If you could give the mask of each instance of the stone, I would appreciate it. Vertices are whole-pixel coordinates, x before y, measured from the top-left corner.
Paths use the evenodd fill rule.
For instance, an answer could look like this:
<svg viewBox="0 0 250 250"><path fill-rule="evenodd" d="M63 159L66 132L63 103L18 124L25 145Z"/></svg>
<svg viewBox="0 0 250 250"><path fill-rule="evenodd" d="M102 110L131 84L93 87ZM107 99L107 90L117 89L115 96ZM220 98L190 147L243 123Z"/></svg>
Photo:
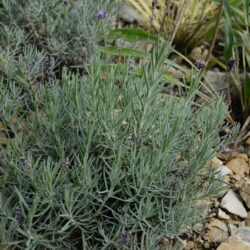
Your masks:
<svg viewBox="0 0 250 250"><path fill-rule="evenodd" d="M230 219L230 216L223 211L223 210L219 208L218 211L218 215L217 215L219 219L223 219L228 220Z"/></svg>
<svg viewBox="0 0 250 250"><path fill-rule="evenodd" d="M229 212L242 218L247 218L247 212L242 203L239 197L233 190L229 190L225 196L222 199L220 206L222 208Z"/></svg>
<svg viewBox="0 0 250 250"><path fill-rule="evenodd" d="M218 219L214 218L213 218L210 223L210 225L215 226L213 227L217 227L224 231L228 231L227 225L222 221Z"/></svg>
<svg viewBox="0 0 250 250"><path fill-rule="evenodd" d="M193 250L195 247L195 245L193 241L188 241L185 247L185 250Z"/></svg>
<svg viewBox="0 0 250 250"><path fill-rule="evenodd" d="M240 194L245 203L250 210L250 181L247 182L243 182L239 190L240 192Z"/></svg>
<svg viewBox="0 0 250 250"><path fill-rule="evenodd" d="M198 61L202 61L200 62L204 61L205 57L206 58L208 51L202 44L200 47L193 48L189 55L189 58L196 62Z"/></svg>
<svg viewBox="0 0 250 250"><path fill-rule="evenodd" d="M241 227L239 228L238 228L235 234L235 235L247 245L250 246L250 227Z"/></svg>
<svg viewBox="0 0 250 250"><path fill-rule="evenodd" d="M204 247L206 249L210 249L210 244L207 242L205 242Z"/></svg>
<svg viewBox="0 0 250 250"><path fill-rule="evenodd" d="M228 233L218 228L215 227L211 228L207 233L209 241L210 242L216 243L220 243L226 241L228 237Z"/></svg>
<svg viewBox="0 0 250 250"><path fill-rule="evenodd" d="M184 250L186 246L187 242L186 241L181 239L182 238L176 237L175 240L176 241L174 245L174 247L180 250Z"/></svg>
<svg viewBox="0 0 250 250"><path fill-rule="evenodd" d="M223 241L227 240L228 236L228 229L226 224L222 221L214 218L215 219L212 219L210 223L207 227L208 228L207 235L210 242L219 243L223 242Z"/></svg>
<svg viewBox="0 0 250 250"><path fill-rule="evenodd" d="M198 223L194 225L193 228L194 231L198 232L202 231L203 227L203 224L202 223Z"/></svg>
<svg viewBox="0 0 250 250"><path fill-rule="evenodd" d="M212 86L216 91L217 92L221 93L222 92L226 92L227 88L228 90L228 85L226 79L226 73L212 70L208 70L205 74L205 79L207 84L211 84ZM203 87L202 90L203 91L206 93L209 91L207 90Z"/></svg>
<svg viewBox="0 0 250 250"><path fill-rule="evenodd" d="M248 137L246 141L246 144L249 145L250 145L250 137Z"/></svg>
<svg viewBox="0 0 250 250"><path fill-rule="evenodd" d="M203 240L201 235L196 239L199 244L204 245L205 241Z"/></svg>
<svg viewBox="0 0 250 250"><path fill-rule="evenodd" d="M233 159L234 158L241 158L247 162L248 162L248 158L247 154L243 153L239 153L238 151L234 151L234 153L233 151L231 155ZM243 149L244 151L244 148Z"/></svg>
<svg viewBox="0 0 250 250"><path fill-rule="evenodd" d="M248 164L244 159L239 157L240 158L235 158L229 161L226 165L228 168L232 170L234 174L241 176L245 176L244 175L249 173L249 168Z"/></svg>
<svg viewBox="0 0 250 250"><path fill-rule="evenodd" d="M215 201L214 199L213 206L214 208L218 208L220 206L220 202L216 199Z"/></svg>
<svg viewBox="0 0 250 250"><path fill-rule="evenodd" d="M233 79L232 78L232 77L227 78L227 74L228 73L219 71L219 70L214 69L212 70L208 70L205 75L205 83L207 84L211 84L215 91L219 93L223 93L227 95L228 90L228 86L230 86L230 92L235 95L236 95L233 90L237 88L233 88L235 84ZM242 80L244 79L244 74L239 74L239 79ZM206 93L209 91L202 87L201 90Z"/></svg>
<svg viewBox="0 0 250 250"><path fill-rule="evenodd" d="M234 180L234 183L242 181L242 180L244 177L237 175L233 175L231 178L233 182Z"/></svg>
<svg viewBox="0 0 250 250"><path fill-rule="evenodd" d="M250 226L250 212L248 212L247 217L245 220L245 224L246 226Z"/></svg>
<svg viewBox="0 0 250 250"><path fill-rule="evenodd" d="M250 159L250 145L247 145L245 148L247 154Z"/></svg>
<svg viewBox="0 0 250 250"><path fill-rule="evenodd" d="M123 21L127 23L132 24L138 22L139 22L140 18L140 15L131 7L124 3L120 6L119 10L118 17Z"/></svg>
<svg viewBox="0 0 250 250"><path fill-rule="evenodd" d="M217 249L218 250L250 250L250 246L247 245L241 240L236 236L232 236L227 240L229 241L221 243Z"/></svg>
<svg viewBox="0 0 250 250"><path fill-rule="evenodd" d="M221 176L230 175L234 173L226 166L222 165L221 165L218 167L217 166L216 173L216 174Z"/></svg>
<svg viewBox="0 0 250 250"><path fill-rule="evenodd" d="M212 167L218 167L223 165L223 162L219 159L216 157L214 157L211 161Z"/></svg>
<svg viewBox="0 0 250 250"><path fill-rule="evenodd" d="M228 224L228 227L230 231L230 235L235 235L236 231L237 231L237 227L233 224Z"/></svg>
<svg viewBox="0 0 250 250"><path fill-rule="evenodd" d="M168 74L176 78L177 79L183 79L184 75L182 71L179 70L174 68L175 67L169 67L166 72Z"/></svg>
<svg viewBox="0 0 250 250"><path fill-rule="evenodd" d="M238 222L237 226L238 228L247 226L245 225L245 221L241 221L239 222Z"/></svg>

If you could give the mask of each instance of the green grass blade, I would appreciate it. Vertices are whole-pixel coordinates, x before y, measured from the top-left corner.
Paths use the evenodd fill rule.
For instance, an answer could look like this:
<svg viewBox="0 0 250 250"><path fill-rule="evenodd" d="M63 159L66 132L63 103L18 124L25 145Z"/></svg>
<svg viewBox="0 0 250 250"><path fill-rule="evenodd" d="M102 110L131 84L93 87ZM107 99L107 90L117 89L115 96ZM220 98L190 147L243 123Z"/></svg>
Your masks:
<svg viewBox="0 0 250 250"><path fill-rule="evenodd" d="M105 53L105 54L117 56L132 57L144 58L149 57L149 53L148 53L138 50L127 48L108 47L107 47L101 47L101 52Z"/></svg>
<svg viewBox="0 0 250 250"><path fill-rule="evenodd" d="M157 36L155 35L138 28L123 28L121 29L117 29L111 30L108 36L109 39L117 39L119 38L124 40L128 42L151 41L155 41L157 40Z"/></svg>

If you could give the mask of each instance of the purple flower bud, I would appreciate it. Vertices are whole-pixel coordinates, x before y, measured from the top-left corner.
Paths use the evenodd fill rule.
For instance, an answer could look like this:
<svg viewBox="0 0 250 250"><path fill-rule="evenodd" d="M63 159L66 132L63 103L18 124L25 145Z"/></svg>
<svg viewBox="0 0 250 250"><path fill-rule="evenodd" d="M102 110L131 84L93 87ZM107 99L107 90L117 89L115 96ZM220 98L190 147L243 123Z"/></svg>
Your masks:
<svg viewBox="0 0 250 250"><path fill-rule="evenodd" d="M106 11L102 9L98 11L97 16L98 19L104 19L107 15Z"/></svg>
<svg viewBox="0 0 250 250"><path fill-rule="evenodd" d="M118 242L119 246L122 247L128 244L131 239L131 236L128 231L125 231L121 236L121 238Z"/></svg>
<svg viewBox="0 0 250 250"><path fill-rule="evenodd" d="M31 170L31 166L32 165L28 164L28 159L24 156L23 156L19 158L20 163L24 166L22 167L25 167L25 169L30 170Z"/></svg>
<svg viewBox="0 0 250 250"><path fill-rule="evenodd" d="M49 69L52 65L52 61L51 57L47 55L44 59L43 61L43 65L45 69Z"/></svg>
<svg viewBox="0 0 250 250"><path fill-rule="evenodd" d="M227 64L227 69L230 73L231 72L233 68L234 68L236 64L236 60L234 58L230 58Z"/></svg>
<svg viewBox="0 0 250 250"><path fill-rule="evenodd" d="M198 60L195 62L195 66L199 69L203 68L205 65L205 61L203 60Z"/></svg>
<svg viewBox="0 0 250 250"><path fill-rule="evenodd" d="M28 165L27 164L27 158L24 156L23 156L19 158L19 160L22 164L24 166Z"/></svg>
<svg viewBox="0 0 250 250"><path fill-rule="evenodd" d="M69 4L69 0L64 0L64 5L68 5Z"/></svg>
<svg viewBox="0 0 250 250"><path fill-rule="evenodd" d="M34 66L34 63L30 63L26 65L26 70L27 74L31 74L33 66Z"/></svg>
<svg viewBox="0 0 250 250"><path fill-rule="evenodd" d="M17 224L21 225L24 221L25 219L25 215L22 209L18 206L16 206L14 210L16 220Z"/></svg>
<svg viewBox="0 0 250 250"><path fill-rule="evenodd" d="M219 150L221 153L229 153L233 151L233 149L232 151L229 147L221 146Z"/></svg>
<svg viewBox="0 0 250 250"><path fill-rule="evenodd" d="M156 8L156 6L158 2L157 0L152 0L152 8Z"/></svg>

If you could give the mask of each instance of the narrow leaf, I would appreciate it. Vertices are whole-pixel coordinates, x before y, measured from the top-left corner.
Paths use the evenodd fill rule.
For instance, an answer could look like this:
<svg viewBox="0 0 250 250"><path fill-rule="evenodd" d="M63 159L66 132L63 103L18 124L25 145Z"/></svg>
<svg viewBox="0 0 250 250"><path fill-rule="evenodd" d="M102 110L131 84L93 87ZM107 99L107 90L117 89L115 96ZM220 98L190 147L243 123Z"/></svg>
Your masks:
<svg viewBox="0 0 250 250"><path fill-rule="evenodd" d="M232 55L232 53L234 42L234 35L231 23L231 11L230 4L228 0L225 0L224 12L225 18L225 22L224 26L225 30L225 39L224 56L226 61L228 61Z"/></svg>
<svg viewBox="0 0 250 250"><path fill-rule="evenodd" d="M250 105L250 78L248 74L247 73L243 83L242 90L243 97L245 105Z"/></svg>
<svg viewBox="0 0 250 250"><path fill-rule="evenodd" d="M244 0L244 6L245 16L246 20L248 20L249 10L249 5L250 1L248 0Z"/></svg>
<svg viewBox="0 0 250 250"><path fill-rule="evenodd" d="M101 47L101 52L111 55L120 56L129 57L133 57L144 58L149 56L149 53L148 53L138 50L127 48L108 47L107 47Z"/></svg>
<svg viewBox="0 0 250 250"><path fill-rule="evenodd" d="M117 39L119 38L124 40L128 42L148 41L155 41L157 40L157 36L155 35L138 28L124 28L120 29L116 29L112 30L111 31L108 36L109 39Z"/></svg>

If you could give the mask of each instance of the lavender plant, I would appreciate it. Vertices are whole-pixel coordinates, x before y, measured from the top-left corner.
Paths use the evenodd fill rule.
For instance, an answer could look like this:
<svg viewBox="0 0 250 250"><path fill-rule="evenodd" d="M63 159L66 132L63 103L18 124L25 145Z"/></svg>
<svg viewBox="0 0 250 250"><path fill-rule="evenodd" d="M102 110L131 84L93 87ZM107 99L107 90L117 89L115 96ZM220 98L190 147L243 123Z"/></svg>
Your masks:
<svg viewBox="0 0 250 250"><path fill-rule="evenodd" d="M0 243L2 247L20 249L160 249L165 236L175 236L187 231L202 219L200 215L203 208L198 206L197 201L216 195L218 187L213 178L213 171L204 165L226 141L218 135L225 124L228 109L220 97L197 109L192 106L199 80L194 77L188 93L180 95L164 95L165 85L162 76L165 70L164 62L168 55L169 48L157 42L152 52L150 60L144 64L142 77L133 77L128 68L121 74L115 66L109 68L108 74L102 66L107 62L98 55L93 58L91 64L86 66L87 75L63 69L60 79L55 80L51 79L38 84L36 91L24 93L20 78L1 77L0 86L0 112L2 120L7 127L11 128L15 136L14 140L1 148L0 178ZM12 124L13 115L20 121L22 127L19 132ZM38 61L42 61L43 53L37 53ZM23 56L34 57L25 50ZM18 61L16 66L22 65L23 61Z"/></svg>

